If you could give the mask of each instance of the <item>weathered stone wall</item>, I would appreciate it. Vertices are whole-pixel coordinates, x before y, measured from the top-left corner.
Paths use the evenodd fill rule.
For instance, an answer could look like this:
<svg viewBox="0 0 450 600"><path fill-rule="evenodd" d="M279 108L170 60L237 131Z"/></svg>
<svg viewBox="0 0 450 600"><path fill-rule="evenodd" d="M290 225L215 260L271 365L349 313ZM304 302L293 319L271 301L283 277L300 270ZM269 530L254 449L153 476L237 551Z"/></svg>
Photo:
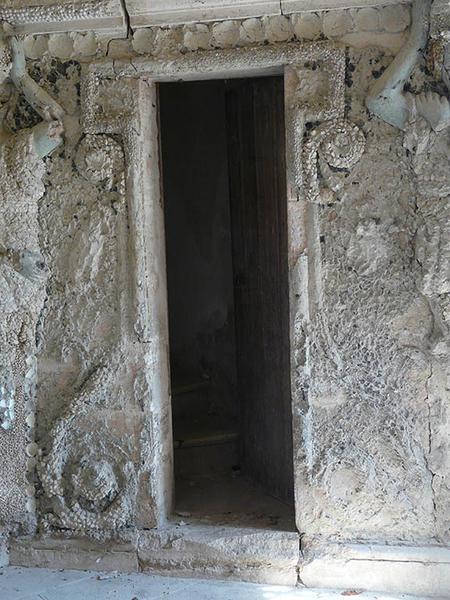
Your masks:
<svg viewBox="0 0 450 600"><path fill-rule="evenodd" d="M28 37L25 41L31 75L51 92L67 110L65 146L46 161L45 194L40 202L41 244L50 270L45 307L39 322L39 343L36 442L39 448L32 462L40 528L83 532L98 538L119 529L122 535L144 522L138 511L151 496L152 435L146 427L141 405L148 383L136 333L131 322L129 216L123 187L127 158L125 141L119 136L84 136L80 123L80 70L83 64L102 56L173 56L216 48L328 38L347 47L346 88L347 118L361 128L366 139L365 153L351 172L327 169L327 177L336 183L337 203L318 207L320 242L320 289L304 328L308 340L306 369L301 378L305 399L295 408L301 451L296 458L299 482L297 514L300 532L308 538L417 544L450 544L449 335L449 299L450 287L448 129L431 136L424 146L421 131L405 134L370 115L365 107L366 92L404 41L409 23L408 9L387 7L164 28L136 30L128 40L114 40L88 33ZM12 98L11 126L20 127L35 123L35 116L23 101ZM410 89L435 89L437 83L424 65L418 65ZM155 525L151 504L144 524ZM8 444L7 434L1 433L0 444ZM149 497L138 496L145 487Z"/></svg>
<svg viewBox="0 0 450 600"><path fill-rule="evenodd" d="M419 187L412 167L415 148L410 152L404 146L404 134L367 113L364 103L369 84L391 60L378 51L349 51L347 70L349 119L363 129L366 139L365 153L343 183L339 203L319 209L322 287L310 325L308 408L304 408L305 478L310 486L300 510L302 527L309 535L331 537L335 539L419 543L448 542L450 538L448 502L449 465L447 456L449 440L445 425L448 421L448 290L448 250L449 228L446 189L434 194L432 184ZM448 130L434 136L448 147ZM429 166L428 176L440 169L437 163Z"/></svg>

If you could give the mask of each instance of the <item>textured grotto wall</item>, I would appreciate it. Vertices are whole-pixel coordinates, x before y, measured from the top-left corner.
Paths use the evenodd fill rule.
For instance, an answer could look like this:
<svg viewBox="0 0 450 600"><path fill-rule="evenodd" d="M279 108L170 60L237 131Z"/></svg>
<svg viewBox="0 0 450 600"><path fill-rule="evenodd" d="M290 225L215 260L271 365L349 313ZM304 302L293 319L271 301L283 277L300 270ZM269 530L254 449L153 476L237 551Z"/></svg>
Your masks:
<svg viewBox="0 0 450 600"><path fill-rule="evenodd" d="M46 161L44 179L45 191L39 203L40 244L50 275L47 281L45 303L41 312L36 337L38 348L35 441L26 452L19 448L19 454L28 465L30 484L35 486L39 529L60 528L99 537L135 524L139 511L135 506L138 484L149 477L147 459L143 454L150 446L141 401L146 395L146 378L142 355L136 351L138 338L133 329L130 318L132 275L127 267L129 257L125 192L125 158L122 140L117 137L82 135L80 123L80 65L72 60L64 62L47 56L29 65L30 74L62 103L66 111L64 145ZM31 126L40 119L23 100L13 93L9 102L8 124L13 130ZM142 503L146 508L145 524L152 524L151 499L144 497L151 489L144 483ZM5 432L0 442L7 448L11 445L11 435ZM35 513L36 503L31 500L26 506L31 516Z"/></svg>
<svg viewBox="0 0 450 600"><path fill-rule="evenodd" d="M25 40L31 74L57 98L67 111L65 146L46 161L45 193L40 203L41 242L51 274L38 333L39 342L36 439L38 447L28 466L33 469L40 528L80 532L97 537L119 530L124 537L133 525L155 524L149 476L153 441L142 414L142 398L148 396L145 364L132 323L128 209L124 191L125 145L120 136L83 136L80 125L80 65L98 56L132 56L136 53L171 56L213 48L328 38L348 46L346 84L347 118L361 127L366 139L365 153L350 173L327 169L326 176L339 190L337 203L317 208L320 239L319 290L304 331L308 340L306 373L300 375L305 399L294 407L299 420L297 513L299 529L308 536L358 541L369 540L415 543L450 543L450 463L448 367L450 272L448 130L428 136L418 127L404 134L367 113L364 103L369 85L392 60L392 55L403 42L410 15L406 9L389 7L299 16L138 30L127 40L110 40L92 33L30 37ZM35 117L23 101L13 98L12 126L32 124ZM433 75L420 65L411 83L411 90L437 87ZM321 164L320 181L325 178L325 164ZM146 522L139 511L147 505Z"/></svg>
<svg viewBox="0 0 450 600"><path fill-rule="evenodd" d="M448 388L449 224L448 197L450 178L445 166L448 160L448 130L434 135L426 158L417 156L417 142L409 149L404 147L404 134L367 113L364 104L368 86L390 60L378 51L349 51L347 70L348 118L362 127L367 140L364 155L348 177L331 174L343 184L339 203L319 208L322 286L309 329L309 405L303 408L304 476L309 486L300 509L300 528L309 534L347 540L375 540L419 542L448 542L450 538L448 494L449 477L448 436L449 401ZM428 84L419 67L415 83L419 89ZM413 168L418 159L421 167L422 186Z"/></svg>

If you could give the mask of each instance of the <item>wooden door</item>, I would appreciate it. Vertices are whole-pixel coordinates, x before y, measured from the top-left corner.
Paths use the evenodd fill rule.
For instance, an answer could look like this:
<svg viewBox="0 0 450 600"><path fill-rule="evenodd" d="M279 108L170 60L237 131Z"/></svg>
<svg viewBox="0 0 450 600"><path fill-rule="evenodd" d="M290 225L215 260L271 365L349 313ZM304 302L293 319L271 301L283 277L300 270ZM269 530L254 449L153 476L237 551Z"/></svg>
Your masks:
<svg viewBox="0 0 450 600"><path fill-rule="evenodd" d="M293 501L293 472L292 421L290 384L288 273L286 167L285 162L284 86L283 77L267 77L227 82L227 126L233 253L238 380L241 416L242 459L246 473L261 483L273 495L289 501Z"/></svg>

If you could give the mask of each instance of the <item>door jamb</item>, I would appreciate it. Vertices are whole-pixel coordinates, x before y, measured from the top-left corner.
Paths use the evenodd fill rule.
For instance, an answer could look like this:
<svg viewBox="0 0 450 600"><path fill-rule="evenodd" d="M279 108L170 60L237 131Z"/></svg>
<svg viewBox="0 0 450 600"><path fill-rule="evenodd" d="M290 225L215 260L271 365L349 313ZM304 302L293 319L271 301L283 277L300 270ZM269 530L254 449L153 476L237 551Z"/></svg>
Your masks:
<svg viewBox="0 0 450 600"><path fill-rule="evenodd" d="M146 472L140 479L138 494L141 504L143 500L149 505L137 512L137 527L161 525L172 515L174 486L169 361L164 219L161 189L157 83L161 82L250 77L285 74L285 97L290 325L291 385L293 424L295 507L297 528L303 530L299 508L308 488L304 464L307 452L303 443L303 429L308 410L304 384L308 371L308 342L304 326L320 305L321 278L317 204L308 201L308 183L305 179L304 146L306 124L341 119L344 115L345 50L325 43L294 43L227 50L214 50L188 54L175 59L157 59L145 56L121 61L108 59L89 65L82 78L82 122L85 133L122 135L126 164L126 192L129 220L129 254L132 278L132 296L129 334L139 349L146 372L146 389L142 403L151 444L141 451Z"/></svg>

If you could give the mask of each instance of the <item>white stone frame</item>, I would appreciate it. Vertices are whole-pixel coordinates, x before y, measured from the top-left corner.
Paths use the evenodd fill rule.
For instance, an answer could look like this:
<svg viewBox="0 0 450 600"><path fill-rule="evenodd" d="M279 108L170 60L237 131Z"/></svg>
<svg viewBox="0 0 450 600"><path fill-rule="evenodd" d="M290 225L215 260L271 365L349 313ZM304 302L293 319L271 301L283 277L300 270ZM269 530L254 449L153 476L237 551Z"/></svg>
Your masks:
<svg viewBox="0 0 450 600"><path fill-rule="evenodd" d="M150 500L155 512L155 522L160 525L169 517L172 509L173 471L170 388L164 233L164 218L160 184L157 82L252 77L285 73L289 284L290 288L292 389L295 495L298 508L307 483L304 476L302 418L305 411L305 396L302 385L308 366L304 326L320 297L320 246L317 233L317 205L307 202L303 189L302 149L306 123L339 119L344 116L344 99L345 51L325 42L308 44L291 43L272 46L201 52L170 59L143 57L120 61L107 60L89 65L83 77L82 94L83 127L86 133L120 134L124 140L126 160L126 185L130 232L129 254L133 276L133 324L143 358L148 366L149 393L143 404L148 408L148 426L152 441L148 463L150 467ZM302 531L299 513L296 509L297 527ZM145 520L138 517L136 525L145 525ZM141 491L137 495L142 499L149 494Z"/></svg>

